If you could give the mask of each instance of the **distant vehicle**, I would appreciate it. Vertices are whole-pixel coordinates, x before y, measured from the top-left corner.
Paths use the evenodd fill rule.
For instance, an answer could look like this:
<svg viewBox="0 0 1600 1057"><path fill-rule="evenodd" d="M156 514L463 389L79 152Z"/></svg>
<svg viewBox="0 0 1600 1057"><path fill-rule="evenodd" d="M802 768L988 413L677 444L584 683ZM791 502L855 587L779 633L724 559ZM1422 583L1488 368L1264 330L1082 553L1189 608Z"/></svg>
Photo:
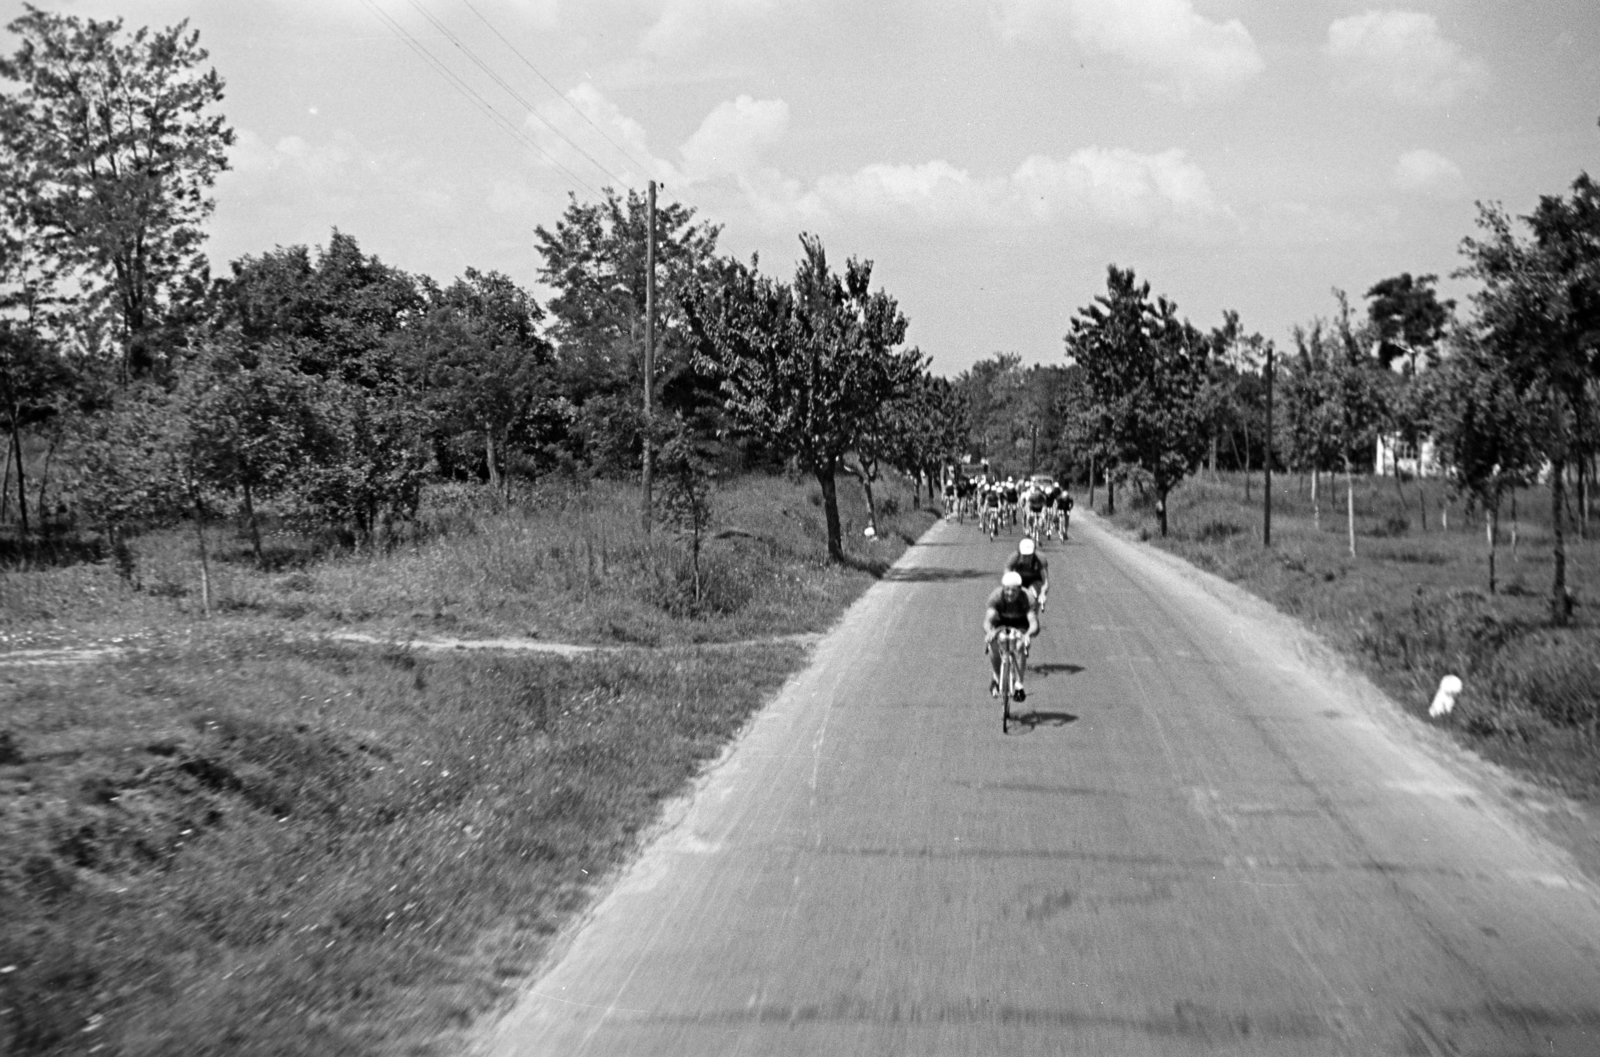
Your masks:
<svg viewBox="0 0 1600 1057"><path fill-rule="evenodd" d="M1031 484L1036 487L1043 489L1048 489L1056 486L1056 480L1052 475L1046 474L1034 474L1030 479Z"/></svg>

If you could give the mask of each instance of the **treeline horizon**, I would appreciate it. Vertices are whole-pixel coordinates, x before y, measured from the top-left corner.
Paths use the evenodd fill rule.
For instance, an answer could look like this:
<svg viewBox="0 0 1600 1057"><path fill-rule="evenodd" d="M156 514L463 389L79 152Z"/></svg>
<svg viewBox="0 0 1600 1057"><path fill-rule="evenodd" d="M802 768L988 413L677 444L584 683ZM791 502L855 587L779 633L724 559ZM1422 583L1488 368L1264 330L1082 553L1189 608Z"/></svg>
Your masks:
<svg viewBox="0 0 1600 1057"><path fill-rule="evenodd" d="M118 542L147 525L238 517L259 550L260 509L359 544L403 536L428 479L480 480L507 496L515 479L633 477L655 449L669 514L699 525L705 485L719 471L790 468L814 477L823 493L830 556L843 560L834 480L843 472L871 486L890 467L931 485L945 464L972 456L1082 479L1154 494L1164 533L1167 494L1203 464L1310 471L1352 474L1370 469L1379 435L1416 453L1426 438L1454 487L1493 518L1508 491L1548 476L1558 557L1551 602L1558 621L1571 611L1560 541L1569 480L1586 511L1594 473L1600 333L1600 189L1584 174L1522 218L1483 204L1457 273L1480 284L1465 315L1436 294L1436 275L1403 273L1373 283L1360 309L1335 290L1335 311L1297 326L1282 350L1226 311L1220 324L1202 331L1131 270L1109 265L1105 289L1073 315L1060 364L1030 366L1000 354L948 379L933 375L892 293L872 286L872 261L851 257L837 269L817 237L800 233L801 258L788 281L718 251L720 227L675 202L654 211L656 317L652 416L642 410L648 205L637 190L570 202L556 224L535 230L546 303L502 273L469 268L447 283L387 265L337 228L323 247L285 246L240 257L215 279L202 252L213 185L235 137L219 110L224 84L186 23L156 31L30 9L8 27L20 44L0 65L13 89L0 93L0 411L9 439L0 478L0 523L15 509L20 537L84 529ZM1265 417L1269 357L1275 404L1270 436Z"/></svg>

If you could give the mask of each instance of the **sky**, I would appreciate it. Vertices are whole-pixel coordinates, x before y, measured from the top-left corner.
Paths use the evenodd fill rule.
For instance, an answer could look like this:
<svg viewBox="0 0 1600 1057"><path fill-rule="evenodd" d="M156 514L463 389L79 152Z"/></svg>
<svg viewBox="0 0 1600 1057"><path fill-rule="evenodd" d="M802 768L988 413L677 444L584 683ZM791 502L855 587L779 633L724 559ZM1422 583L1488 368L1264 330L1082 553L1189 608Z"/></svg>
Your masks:
<svg viewBox="0 0 1600 1057"><path fill-rule="evenodd" d="M935 372L952 375L999 351L1033 363L1061 363L1070 318L1104 289L1107 265L1131 268L1203 329L1235 309L1245 328L1285 344L1293 326L1336 311L1335 287L1356 300L1377 280L1403 272L1439 274L1443 292L1466 305L1470 284L1450 278L1484 201L1521 215L1600 163L1600 0L1411 0L1399 8L1342 0L135 0L40 0L43 9L160 28L187 18L228 86L222 110L238 136L218 183L208 245L215 266L278 246L324 244L335 227L392 266L447 282L468 267L499 270L539 293L535 228L554 226L572 194L592 202L604 186L643 188L648 180L722 229L718 246L787 279L806 231L820 235L832 259L864 258L910 320L908 339L931 357ZM0 0L4 23L24 10L18 0Z"/></svg>

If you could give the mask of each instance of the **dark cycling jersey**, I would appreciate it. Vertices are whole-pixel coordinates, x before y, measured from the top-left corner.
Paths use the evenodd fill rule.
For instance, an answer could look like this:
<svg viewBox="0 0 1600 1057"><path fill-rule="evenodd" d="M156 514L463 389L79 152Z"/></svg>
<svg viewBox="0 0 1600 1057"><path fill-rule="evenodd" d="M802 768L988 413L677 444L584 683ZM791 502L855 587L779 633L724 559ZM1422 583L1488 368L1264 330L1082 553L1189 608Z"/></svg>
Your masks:
<svg viewBox="0 0 1600 1057"><path fill-rule="evenodd" d="M1041 511L1044 507L1046 498L1044 492L1035 488L1028 493L1028 503L1031 510L1035 512Z"/></svg>
<svg viewBox="0 0 1600 1057"><path fill-rule="evenodd" d="M1000 504L1000 495L998 491L992 489L985 492L983 500L984 505L998 507Z"/></svg>
<svg viewBox="0 0 1600 1057"><path fill-rule="evenodd" d="M994 611L997 619L996 626L1010 627L1023 631L1029 630L1030 624L1029 616L1034 606L1034 601L1028 593L1022 590L1010 591L1003 587L995 590L988 599L987 609Z"/></svg>
<svg viewBox="0 0 1600 1057"><path fill-rule="evenodd" d="M1048 563L1036 553L1032 555L1023 555L1019 553L1012 557L1006 567L1006 571L1015 571L1021 576L1023 588L1033 588L1044 581L1048 574Z"/></svg>

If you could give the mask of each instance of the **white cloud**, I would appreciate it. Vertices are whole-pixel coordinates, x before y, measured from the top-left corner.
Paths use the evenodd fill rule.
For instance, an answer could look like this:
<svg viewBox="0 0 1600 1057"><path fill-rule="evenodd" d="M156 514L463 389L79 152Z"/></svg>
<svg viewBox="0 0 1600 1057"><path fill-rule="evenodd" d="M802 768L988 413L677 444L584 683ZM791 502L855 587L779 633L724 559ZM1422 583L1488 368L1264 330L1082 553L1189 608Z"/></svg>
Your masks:
<svg viewBox="0 0 1600 1057"><path fill-rule="evenodd" d="M1441 35L1435 17L1419 12L1375 10L1335 21L1329 25L1326 53L1333 62L1338 79L1346 88L1383 95L1408 104L1427 106L1447 104L1483 77L1482 63L1462 53L1458 46Z"/></svg>
<svg viewBox="0 0 1600 1057"><path fill-rule="evenodd" d="M912 165L872 164L849 174L823 176L795 204L814 213L865 217L914 226L993 226L1016 227L1062 222L1130 229L1199 230L1228 216L1214 199L1204 172L1176 148L1157 154L1143 154L1122 148L1087 147L1062 160L1041 156L1029 157L1009 175L977 176L941 160Z"/></svg>
<svg viewBox="0 0 1600 1057"><path fill-rule="evenodd" d="M664 0L660 14L641 40L640 49L649 54L661 56L681 55L693 49L709 32L725 19L764 15L775 7L774 0Z"/></svg>
<svg viewBox="0 0 1600 1057"><path fill-rule="evenodd" d="M1464 190L1465 183L1461 169L1447 158L1427 149L1417 149L1402 154L1398 160L1393 176L1395 185L1404 192L1440 196L1457 194Z"/></svg>
<svg viewBox="0 0 1600 1057"><path fill-rule="evenodd" d="M757 100L742 94L736 100L723 102L708 115L694 134L679 148L684 160L684 174L691 180L746 173L755 167L763 150L781 141L788 128L789 108L783 100Z"/></svg>
<svg viewBox="0 0 1600 1057"><path fill-rule="evenodd" d="M1055 20L1065 20L1075 41L1086 50L1114 55L1157 73L1160 78L1152 87L1175 93L1184 103L1191 103L1201 94L1238 85L1262 72L1264 65L1249 31L1237 19L1219 23L1197 13L1192 0L1000 0L999 25L1004 38L1016 40Z"/></svg>
<svg viewBox="0 0 1600 1057"><path fill-rule="evenodd" d="M678 178L675 166L651 153L645 128L623 112L590 83L583 82L566 93L566 103L555 99L540 106L524 125L547 156L590 183L617 183L612 173L624 184L639 185L650 178L670 182Z"/></svg>

